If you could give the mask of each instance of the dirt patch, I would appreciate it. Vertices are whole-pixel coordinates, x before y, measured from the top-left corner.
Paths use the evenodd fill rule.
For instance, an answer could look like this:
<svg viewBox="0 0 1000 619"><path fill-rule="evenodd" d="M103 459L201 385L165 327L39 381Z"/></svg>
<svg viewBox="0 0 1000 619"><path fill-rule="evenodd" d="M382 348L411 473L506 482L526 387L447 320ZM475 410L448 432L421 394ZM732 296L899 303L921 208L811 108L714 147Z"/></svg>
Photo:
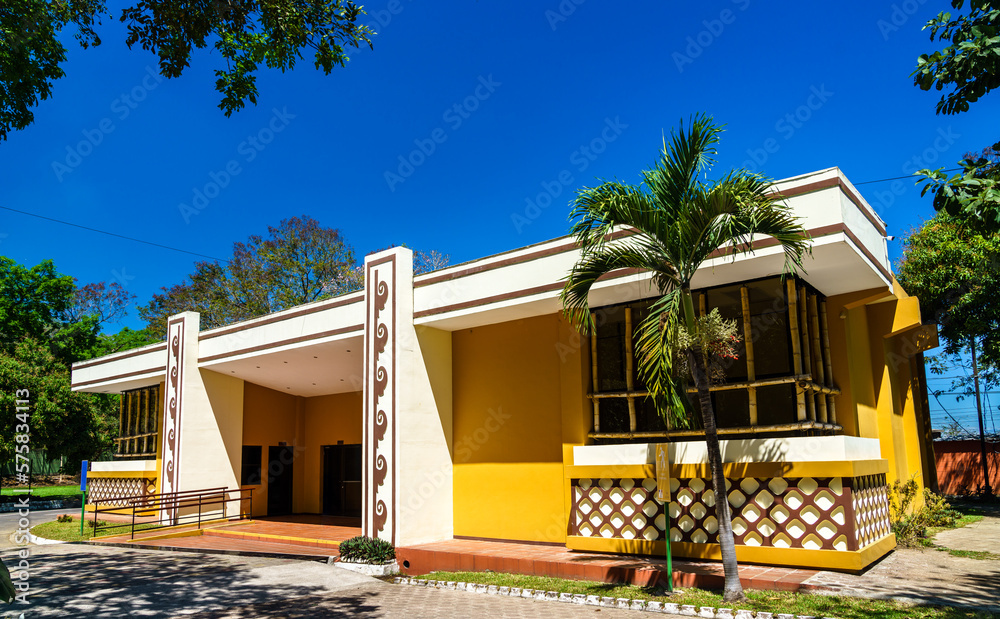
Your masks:
<svg viewBox="0 0 1000 619"><path fill-rule="evenodd" d="M74 484L79 484L80 479L79 475L36 475L31 476L31 487L37 487L60 486ZM18 483L16 476L4 476L0 482L3 488L20 487L27 488L27 485Z"/></svg>

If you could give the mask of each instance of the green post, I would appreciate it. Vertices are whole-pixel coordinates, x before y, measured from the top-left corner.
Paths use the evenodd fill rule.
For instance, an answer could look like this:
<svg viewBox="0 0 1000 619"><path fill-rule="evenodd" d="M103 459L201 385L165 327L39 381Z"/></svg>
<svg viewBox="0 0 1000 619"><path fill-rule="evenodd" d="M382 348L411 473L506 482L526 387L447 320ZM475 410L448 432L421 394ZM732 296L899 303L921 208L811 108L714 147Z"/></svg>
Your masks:
<svg viewBox="0 0 1000 619"><path fill-rule="evenodd" d="M666 519L666 554L668 578L667 581L667 592L673 592L672 558L670 534L669 519L669 503L665 511Z"/></svg>
<svg viewBox="0 0 1000 619"><path fill-rule="evenodd" d="M81 521L80 529L80 533L82 538L84 531L85 516L86 494L86 490L83 490L81 494L81 512L80 523ZM669 555L669 546L668 548L668 557Z"/></svg>

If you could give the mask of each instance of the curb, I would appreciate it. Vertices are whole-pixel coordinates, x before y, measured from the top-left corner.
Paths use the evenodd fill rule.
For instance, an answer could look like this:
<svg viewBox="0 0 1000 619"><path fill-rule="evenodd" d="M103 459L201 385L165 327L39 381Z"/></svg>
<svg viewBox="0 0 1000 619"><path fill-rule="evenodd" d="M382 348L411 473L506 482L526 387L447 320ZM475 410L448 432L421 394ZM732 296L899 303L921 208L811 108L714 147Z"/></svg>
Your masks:
<svg viewBox="0 0 1000 619"><path fill-rule="evenodd" d="M73 499L44 501L34 500L30 502L30 508L32 511L56 509L80 508L80 498L78 497ZM17 505L15 501L6 502L0 503L0 513L8 513L17 511L22 507Z"/></svg>
<svg viewBox="0 0 1000 619"><path fill-rule="evenodd" d="M44 545L65 544L70 542L59 540L53 540L36 536L29 530L28 535L28 542L37 545Z"/></svg>
<svg viewBox="0 0 1000 619"><path fill-rule="evenodd" d="M605 597L594 595L559 593L559 592L451 581L424 580L408 577L394 577L393 584L398 584L519 598L570 603L581 605L594 606L698 617L709 619L832 619L826 617L820 618L812 616L744 610L687 605L637 599Z"/></svg>

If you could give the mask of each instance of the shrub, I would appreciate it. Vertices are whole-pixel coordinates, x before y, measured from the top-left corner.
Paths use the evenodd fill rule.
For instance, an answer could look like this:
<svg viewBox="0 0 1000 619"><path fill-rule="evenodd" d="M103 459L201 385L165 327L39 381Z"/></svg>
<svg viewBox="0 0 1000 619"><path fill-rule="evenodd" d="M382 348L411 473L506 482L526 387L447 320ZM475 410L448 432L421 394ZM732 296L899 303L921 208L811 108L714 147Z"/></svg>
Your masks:
<svg viewBox="0 0 1000 619"><path fill-rule="evenodd" d="M913 501L917 494L918 486L916 480L912 478L905 483L896 480L889 489L890 517L892 529L900 546L913 546L924 542L927 537L927 527L953 527L961 517L960 513L952 509L944 498L925 488L923 493L924 505L918 509L911 509Z"/></svg>
<svg viewBox="0 0 1000 619"><path fill-rule="evenodd" d="M72 515L66 514L62 514L64 515L59 515L57 518L57 522L62 523L66 523L73 522L74 519Z"/></svg>
<svg viewBox="0 0 1000 619"><path fill-rule="evenodd" d="M378 565L386 563L395 559L395 550L392 544L382 539L357 536L339 543L340 558L345 561L369 563Z"/></svg>

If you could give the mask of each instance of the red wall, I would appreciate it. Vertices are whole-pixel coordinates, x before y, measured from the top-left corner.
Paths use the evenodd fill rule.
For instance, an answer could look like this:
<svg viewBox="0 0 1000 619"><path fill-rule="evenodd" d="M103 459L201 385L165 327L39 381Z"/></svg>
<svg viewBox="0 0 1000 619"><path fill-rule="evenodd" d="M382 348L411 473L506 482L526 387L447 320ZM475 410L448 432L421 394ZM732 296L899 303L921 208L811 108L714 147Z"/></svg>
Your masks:
<svg viewBox="0 0 1000 619"><path fill-rule="evenodd" d="M960 441L935 441L933 445L940 494L950 495L969 494L976 491L983 483L983 474L981 460L981 449L979 440L964 440ZM986 446L991 484L994 494L1000 493L1000 444L987 442Z"/></svg>

